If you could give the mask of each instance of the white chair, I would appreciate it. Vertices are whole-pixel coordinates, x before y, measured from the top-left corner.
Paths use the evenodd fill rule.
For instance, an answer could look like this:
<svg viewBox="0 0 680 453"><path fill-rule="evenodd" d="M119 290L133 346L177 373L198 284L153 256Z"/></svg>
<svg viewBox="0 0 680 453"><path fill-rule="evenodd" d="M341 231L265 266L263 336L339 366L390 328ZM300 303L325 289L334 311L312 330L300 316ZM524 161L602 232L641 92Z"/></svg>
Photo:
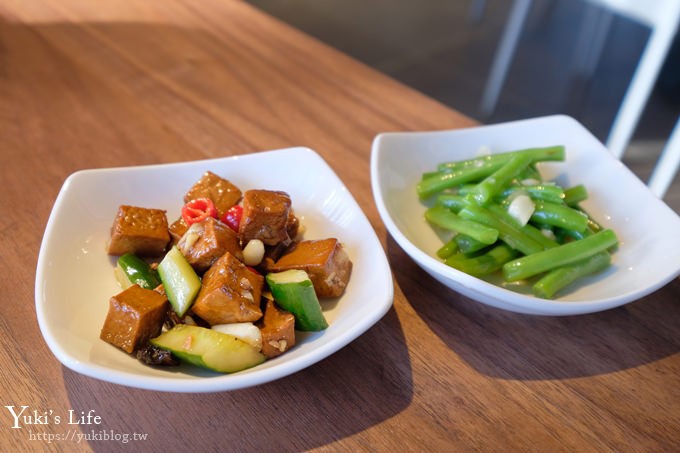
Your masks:
<svg viewBox="0 0 680 453"><path fill-rule="evenodd" d="M599 9L590 9L583 26L581 46L589 51L584 60L589 61L591 66L599 57L611 19L611 14L619 14L650 27L651 33L634 74L610 130L606 143L607 148L618 158L622 157L632 137L677 30L680 19L680 0L581 0L592 4ZM532 0L515 0L493 62L480 105L480 113L486 117L494 111L508 71L527 16L532 4ZM680 166L678 128L677 126L662 158L658 163L650 184L657 196L662 197ZM600 14L603 10L610 14ZM476 0L477 3L485 0Z"/></svg>
<svg viewBox="0 0 680 453"><path fill-rule="evenodd" d="M658 197L662 198L667 191L671 184L680 167L680 118L679 118L664 149L648 182L649 189Z"/></svg>

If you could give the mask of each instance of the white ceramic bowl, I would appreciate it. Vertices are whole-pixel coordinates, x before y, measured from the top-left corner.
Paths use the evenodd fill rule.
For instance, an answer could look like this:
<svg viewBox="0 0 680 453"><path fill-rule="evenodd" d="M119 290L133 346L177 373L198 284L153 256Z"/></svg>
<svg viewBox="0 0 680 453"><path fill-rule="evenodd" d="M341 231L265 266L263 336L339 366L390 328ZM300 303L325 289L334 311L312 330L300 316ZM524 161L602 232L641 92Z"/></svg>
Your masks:
<svg viewBox="0 0 680 453"><path fill-rule="evenodd" d="M82 374L128 386L166 391L191 392L223 391L261 384L293 373L313 364L335 352L365 332L385 314L392 305L393 283L385 254L369 222L346 187L320 156L308 148L291 148L226 158L173 164L80 171L71 175L65 182L58 196L48 222L39 255L35 288L37 317L44 339L56 357L66 366ZM329 326L324 332L300 334L298 344L285 354L251 369L228 375L207 372L191 366L152 368L98 338L107 313L109 298L120 291L113 274L116 260L105 253L105 245L118 205L125 204L166 209L170 222L179 216L184 193L207 169L230 180L243 190L260 189L282 190L290 193L295 211L306 228L305 237L309 239L336 237L343 243L354 265L350 281L344 295L338 299L321 301Z"/></svg>
<svg viewBox="0 0 680 453"><path fill-rule="evenodd" d="M620 162L614 158L598 140L573 118L559 115L486 126L448 131L383 133L377 136L373 142L371 162L372 187L379 212L388 230L395 240L414 261L435 278L452 289L480 302L503 309L529 314L550 315L569 315L589 313L612 308L638 299L658 289L680 274L680 217L649 191L647 187ZM496 153L531 147L561 145L566 146L566 162L540 163L540 170L545 178L553 179L566 187L583 183L591 196L581 205L600 223L615 230L620 241L620 247L613 256L613 265L605 272L590 278L554 300L547 300L513 291L468 275L446 265L437 258L435 252L442 244L442 240L424 219L425 204L416 196L415 187L423 172L434 170L439 162L475 157L482 146Z"/></svg>

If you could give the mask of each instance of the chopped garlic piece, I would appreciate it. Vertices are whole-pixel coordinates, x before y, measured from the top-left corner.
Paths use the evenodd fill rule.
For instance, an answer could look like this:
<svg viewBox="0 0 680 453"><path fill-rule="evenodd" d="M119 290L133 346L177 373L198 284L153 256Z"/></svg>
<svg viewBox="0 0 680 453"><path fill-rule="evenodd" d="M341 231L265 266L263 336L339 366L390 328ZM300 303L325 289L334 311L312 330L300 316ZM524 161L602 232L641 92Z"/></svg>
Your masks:
<svg viewBox="0 0 680 453"><path fill-rule="evenodd" d="M262 241L258 239L253 239L248 242L243 250L243 255L244 263L249 266L255 266L259 264L262 260L264 256L265 250L264 245Z"/></svg>
<svg viewBox="0 0 680 453"><path fill-rule="evenodd" d="M521 226L526 225L531 217L536 207L530 197L524 194L520 194L512 200L508 207L508 212L512 217L516 219Z"/></svg>

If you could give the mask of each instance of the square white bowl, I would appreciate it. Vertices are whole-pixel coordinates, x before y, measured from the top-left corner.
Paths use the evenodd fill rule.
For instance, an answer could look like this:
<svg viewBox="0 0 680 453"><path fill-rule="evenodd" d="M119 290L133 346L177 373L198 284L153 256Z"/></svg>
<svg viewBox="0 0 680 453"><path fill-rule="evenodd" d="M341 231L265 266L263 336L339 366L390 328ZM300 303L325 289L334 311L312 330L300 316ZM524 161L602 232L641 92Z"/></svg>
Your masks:
<svg viewBox="0 0 680 453"><path fill-rule="evenodd" d="M321 360L348 344L375 324L391 307L393 296L393 282L385 254L371 225L349 191L323 159L313 150L299 147L217 159L171 164L78 171L69 176L61 189L47 224L38 260L35 288L37 316L42 334L53 353L66 366L85 375L128 386L164 391L189 392L206 392L232 390L260 384L292 374ZM338 238L343 244L354 266L346 291L340 298L320 301L330 326L323 332L299 334L296 346L284 354L259 366L233 374L216 374L186 365L178 367L156 368L148 366L98 338L108 310L108 299L121 291L113 275L116 259L107 255L105 247L118 206L124 204L166 210L170 222L179 217L184 193L207 170L227 178L243 190L252 189L284 190L291 196L293 208L306 229L304 235L306 239Z"/></svg>
<svg viewBox="0 0 680 453"><path fill-rule="evenodd" d="M616 307L640 298L658 289L680 274L680 217L651 193L645 185L619 161L585 128L570 116L556 115L546 117L450 131L384 133L377 136L373 142L371 161L371 181L377 208L390 234L411 258L428 273L447 286L479 302L515 312L543 315L569 315L589 313ZM552 145L565 145L566 161L539 163L542 175L566 187L584 183L590 198L581 204L596 221L615 231L621 244L613 256L613 265L603 273L589 278L554 300L547 300L513 291L471 276L445 265L435 254L443 241L423 217L427 205L418 198L415 187L423 172L435 170L438 163L475 157L482 146L494 153Z"/></svg>

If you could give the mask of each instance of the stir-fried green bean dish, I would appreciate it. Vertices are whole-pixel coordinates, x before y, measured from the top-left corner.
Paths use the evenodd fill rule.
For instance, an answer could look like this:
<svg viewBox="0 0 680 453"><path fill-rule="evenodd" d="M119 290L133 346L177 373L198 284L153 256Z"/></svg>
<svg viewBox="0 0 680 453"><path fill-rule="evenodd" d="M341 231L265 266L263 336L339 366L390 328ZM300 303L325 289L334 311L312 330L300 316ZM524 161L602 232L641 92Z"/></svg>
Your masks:
<svg viewBox="0 0 680 453"><path fill-rule="evenodd" d="M614 230L604 228L588 215L579 204L589 196L583 184L565 188L555 182L544 180L537 168L538 162L565 161L565 149L562 145L540 148L532 148L482 156L461 161L443 162L429 172L424 173L416 188L418 196L429 205L424 217L430 224L452 236L437 251L437 256L450 266L468 274L485 279L500 275L504 284L512 288L519 284L529 285L536 296L551 299L567 291L584 278L602 271L611 265L611 255L619 244Z"/></svg>

